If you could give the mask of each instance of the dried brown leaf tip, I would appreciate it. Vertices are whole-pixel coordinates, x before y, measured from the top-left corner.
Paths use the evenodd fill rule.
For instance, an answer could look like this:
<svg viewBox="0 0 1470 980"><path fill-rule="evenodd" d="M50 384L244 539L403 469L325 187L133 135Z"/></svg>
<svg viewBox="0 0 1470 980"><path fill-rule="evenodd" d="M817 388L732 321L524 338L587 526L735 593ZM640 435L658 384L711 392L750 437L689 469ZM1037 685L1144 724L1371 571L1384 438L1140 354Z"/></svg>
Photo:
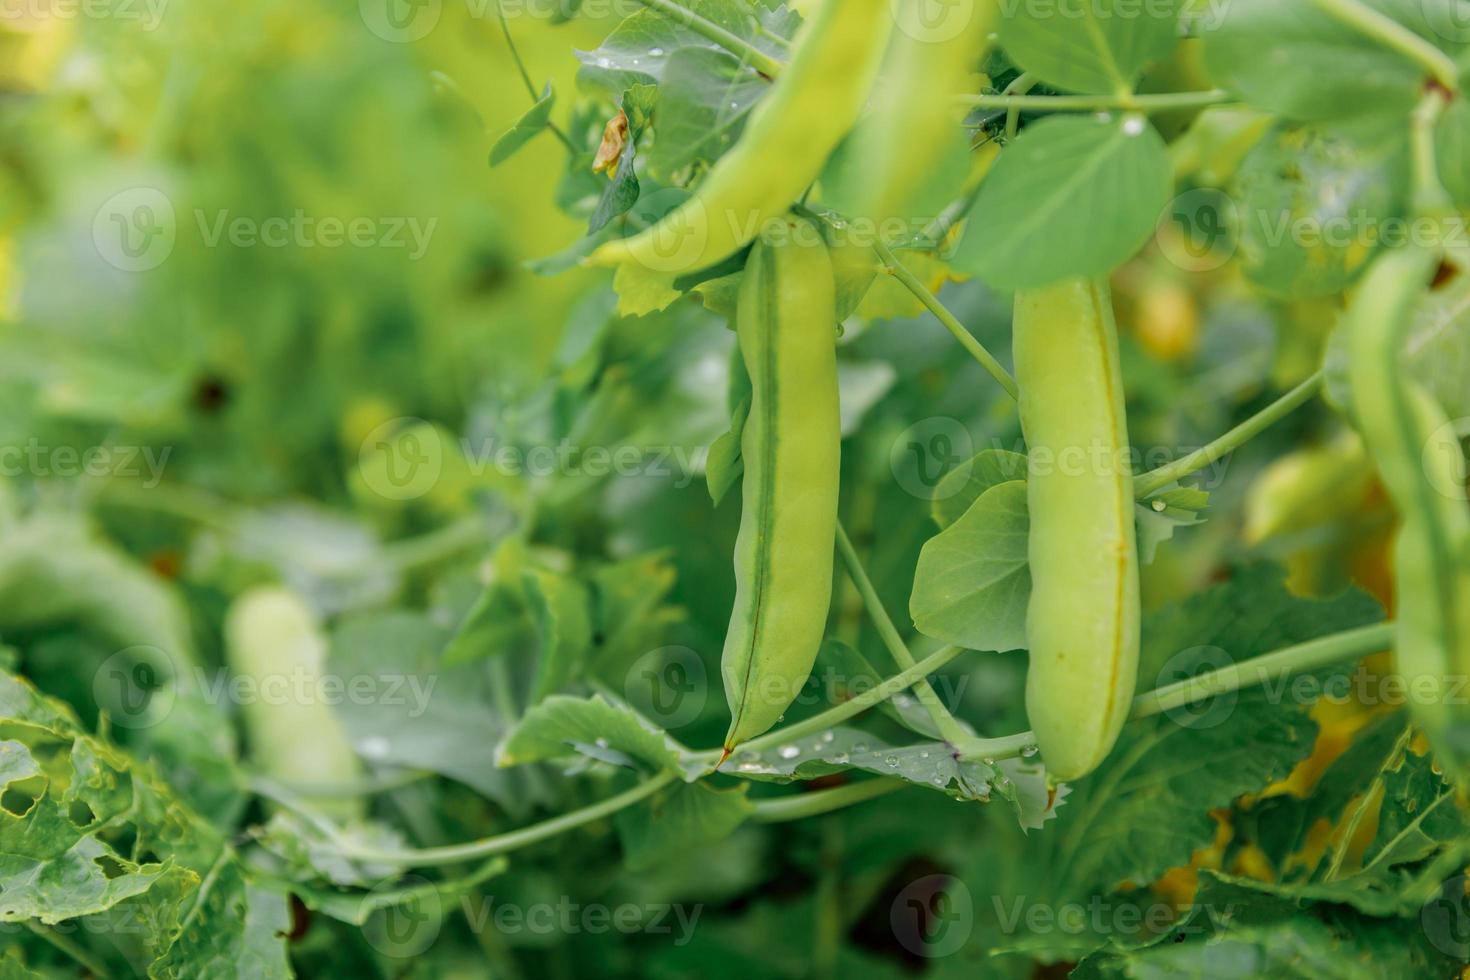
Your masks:
<svg viewBox="0 0 1470 980"><path fill-rule="evenodd" d="M626 113L620 109L618 114L608 122L604 130L603 137L593 163L593 172L605 172L611 179L614 175L628 140L629 130L629 123Z"/></svg>

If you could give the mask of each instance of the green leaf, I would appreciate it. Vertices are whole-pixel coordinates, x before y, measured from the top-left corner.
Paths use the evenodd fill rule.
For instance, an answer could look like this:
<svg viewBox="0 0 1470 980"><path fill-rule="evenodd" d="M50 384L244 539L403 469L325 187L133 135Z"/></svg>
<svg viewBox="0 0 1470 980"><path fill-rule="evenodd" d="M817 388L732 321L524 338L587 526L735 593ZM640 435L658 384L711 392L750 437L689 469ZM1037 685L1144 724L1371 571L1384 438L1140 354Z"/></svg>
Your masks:
<svg viewBox="0 0 1470 980"><path fill-rule="evenodd" d="M1407 175L1407 127L1393 123L1331 127L1282 125L1263 138L1241 164L1234 183L1240 256L1246 274L1261 288L1294 297L1330 295L1342 291L1363 270L1378 248L1380 236L1393 233L1392 218L1400 225ZM1406 235L1407 225L1396 231Z"/></svg>
<svg viewBox="0 0 1470 980"><path fill-rule="evenodd" d="M833 707L881 684L886 678L855 648L839 640L827 639L819 650L818 667L813 676L832 683L822 683ZM880 703L877 710L902 726L930 740L939 741L942 737L929 714L911 693L902 692Z"/></svg>
<svg viewBox="0 0 1470 980"><path fill-rule="evenodd" d="M649 172L658 179L669 183L678 172L693 165L713 163L736 142L752 109L770 88L769 82L749 70L735 56L723 50L691 47L673 51L666 59L657 110L658 137L648 157Z"/></svg>
<svg viewBox="0 0 1470 980"><path fill-rule="evenodd" d="M651 799L617 814L615 822L623 848L625 866L632 871L642 871L724 839L742 825L754 810L747 794L748 784L719 790L703 782L694 784L677 784L661 792Z"/></svg>
<svg viewBox="0 0 1470 980"><path fill-rule="evenodd" d="M717 507L729 490L743 473L742 436L751 405L751 399L748 395L736 408L732 416L730 429L711 445L706 463L706 481L713 504Z"/></svg>
<svg viewBox="0 0 1470 980"><path fill-rule="evenodd" d="M1424 80L1423 69L1399 53L1310 3L1283 3L1278 0L1236 0L1224 6L1224 21L1203 33L1205 63L1214 81L1236 93L1250 105L1297 120L1330 120L1374 114L1405 117L1420 96ZM1458 0L1362 0L1368 6L1391 17L1435 45L1455 54L1465 49L1459 24Z"/></svg>
<svg viewBox="0 0 1470 980"><path fill-rule="evenodd" d="M1470 106L1462 97L1451 101L1439 123L1436 133L1436 155L1441 179L1457 206L1470 209Z"/></svg>
<svg viewBox="0 0 1470 980"><path fill-rule="evenodd" d="M642 185L638 175L639 148L651 118L657 94L653 86L635 85L628 89L621 100L622 110L628 122L628 132L616 168L604 188L588 222L588 235L598 237L612 220L632 210L642 197Z"/></svg>
<svg viewBox="0 0 1470 980"><path fill-rule="evenodd" d="M1003 450L990 449L982 451L944 476L935 489L931 507L932 517L941 529L946 529L960 519L985 492L1003 483L1026 479L1028 468L1026 454Z"/></svg>
<svg viewBox="0 0 1470 980"><path fill-rule="evenodd" d="M344 618L332 632L327 671L365 685L372 697L347 697L333 707L357 751L370 763L434 772L465 783L520 816L549 797L544 781L497 769L489 747L499 743L512 723L521 681L510 676L516 662L502 657L454 668L443 668L436 657L446 641L446 632L423 614L405 611L363 613ZM466 751L466 746L485 746L485 751Z"/></svg>
<svg viewBox="0 0 1470 980"><path fill-rule="evenodd" d="M514 156L519 150L547 128L555 103L555 95L552 84L548 81L542 94L511 128L499 137L491 149L489 160L493 168Z"/></svg>
<svg viewBox="0 0 1470 980"><path fill-rule="evenodd" d="M1033 288L1073 276L1103 277L1132 256L1150 238L1168 201L1173 181L1165 146L1157 131L1139 115L1054 117L1030 126L1001 154L982 186L952 264L999 289Z"/></svg>
<svg viewBox="0 0 1470 980"><path fill-rule="evenodd" d="M1179 488L1158 494L1146 501L1138 502L1135 507L1135 519L1141 561L1148 565L1154 561L1159 545L1172 539L1177 528L1201 525L1206 521L1199 513L1208 505L1209 493L1191 488Z"/></svg>
<svg viewBox="0 0 1470 980"><path fill-rule="evenodd" d="M496 754L497 765L504 767L562 758L578 753L607 762L619 754L644 763L656 769L677 771L687 779L693 779L703 771L699 763L666 733L624 705L612 703L600 694L586 700L558 695L548 698L530 710L500 744Z"/></svg>
<svg viewBox="0 0 1470 980"><path fill-rule="evenodd" d="M1040 764L1016 758L994 762L960 760L945 742L923 742L896 747L862 730L841 727L760 752L742 748L723 764L720 771L750 779L779 782L814 779L854 769L901 780L966 801L989 802L993 797L1005 800L1012 808L1022 828L1037 828L1053 817L1056 799L1048 792L1045 774Z"/></svg>
<svg viewBox="0 0 1470 980"><path fill-rule="evenodd" d="M1029 522L1025 481L1012 481L987 489L962 517L924 545L915 575L909 610L918 629L928 636L975 650L1004 651L1026 648L1025 619L1031 584L1028 560Z"/></svg>
<svg viewBox="0 0 1470 980"><path fill-rule="evenodd" d="M532 697L533 703L563 689L583 672L591 645L592 631L589 593L585 585L572 577L534 568L523 574L523 582L528 602L536 622L541 642L537 675Z"/></svg>
<svg viewBox="0 0 1470 980"><path fill-rule="evenodd" d="M1003 5L1004 18L1000 30L1001 45L1016 64L1049 86L1080 93L1111 95L1131 91L1144 67L1167 58L1178 42L1179 0L1139 5L1128 0L1061 0L1052 4L1022 3Z"/></svg>
<svg viewBox="0 0 1470 980"><path fill-rule="evenodd" d="M292 928L288 897L247 881L238 862L232 861L221 866L216 873L205 880L179 924L176 942L150 967L149 976L158 980L190 980L232 977L285 978L292 977L284 940Z"/></svg>

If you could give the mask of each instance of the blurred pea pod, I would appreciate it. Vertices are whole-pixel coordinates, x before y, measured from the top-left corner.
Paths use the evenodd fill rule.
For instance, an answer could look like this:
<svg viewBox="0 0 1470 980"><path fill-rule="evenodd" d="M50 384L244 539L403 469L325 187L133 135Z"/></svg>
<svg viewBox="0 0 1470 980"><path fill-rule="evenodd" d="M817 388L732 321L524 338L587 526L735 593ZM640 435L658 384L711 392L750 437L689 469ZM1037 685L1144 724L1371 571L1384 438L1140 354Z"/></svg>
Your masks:
<svg viewBox="0 0 1470 980"><path fill-rule="evenodd" d="M923 0L900 0L893 5L897 27L879 82L873 108L857 129L855 153L859 177L852 207L854 214L883 224L896 220L929 222L958 195L968 173L968 135L961 125L965 111L953 98L972 90L969 77L978 70L1001 14L998 0L968 0L944 5Z"/></svg>
<svg viewBox="0 0 1470 980"><path fill-rule="evenodd" d="M752 115L739 142L717 162L692 197L648 229L632 237L602 245L589 259L592 264L610 266L634 264L656 273L671 275L705 269L728 257L758 236L769 223L777 221L819 176L833 149L850 131L866 103L894 22L888 0L827 0L797 37L794 57Z"/></svg>
<svg viewBox="0 0 1470 980"><path fill-rule="evenodd" d="M1395 549L1397 612L1394 665L1404 681L1413 712L1445 763L1463 783L1470 775L1470 713L1461 705L1470 669L1470 571L1466 558L1470 543L1470 514L1465 501L1465 465L1462 450L1442 409L1410 376L1404 365L1404 343L1415 305L1422 299L1439 266L1439 251L1413 245L1385 253L1372 264L1350 307L1346 322L1354 413L1382 479L1404 522Z"/></svg>

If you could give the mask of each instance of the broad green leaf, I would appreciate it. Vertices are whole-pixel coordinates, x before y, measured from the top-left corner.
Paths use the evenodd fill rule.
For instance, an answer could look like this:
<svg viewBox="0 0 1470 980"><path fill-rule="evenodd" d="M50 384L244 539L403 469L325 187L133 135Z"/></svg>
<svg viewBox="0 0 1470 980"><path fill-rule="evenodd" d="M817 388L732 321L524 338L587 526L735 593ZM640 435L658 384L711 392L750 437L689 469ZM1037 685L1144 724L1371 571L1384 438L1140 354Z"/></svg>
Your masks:
<svg viewBox="0 0 1470 980"><path fill-rule="evenodd" d="M620 681L630 661L661 645L670 626L683 620L686 614L682 608L669 603L669 595L676 585L678 574L666 552L656 552L636 556L598 567L591 575L595 629L597 639L596 666L603 676L615 671Z"/></svg>
<svg viewBox="0 0 1470 980"><path fill-rule="evenodd" d="M658 770L675 770L690 781L701 773L701 766L668 735L624 705L613 703L600 695L585 699L554 695L530 710L500 744L495 754L498 766L507 767L583 754L606 762L619 754L640 761Z"/></svg>
<svg viewBox="0 0 1470 980"><path fill-rule="evenodd" d="M1294 297L1331 295L1340 291L1356 278L1377 250L1381 239L1407 235L1413 229L1401 219L1406 183L1406 126L1369 123L1329 128L1282 125L1262 139L1242 163L1233 186L1241 263L1251 280L1266 290Z"/></svg>
<svg viewBox="0 0 1470 980"><path fill-rule="evenodd" d="M1223 6L1224 21L1203 32L1205 65L1216 82L1233 91L1251 105L1295 120L1329 120L1375 114L1404 118L1421 95L1425 71L1400 53L1310 3L1284 3L1277 0L1236 0ZM1367 5L1399 22L1431 43L1451 52L1463 51L1466 38L1462 0L1363 0Z"/></svg>
<svg viewBox="0 0 1470 980"><path fill-rule="evenodd" d="M440 661L444 668L453 668L522 648L530 633L523 592L507 582L498 579L487 586L446 647Z"/></svg>
<svg viewBox="0 0 1470 980"><path fill-rule="evenodd" d="M588 236L599 237L610 222L635 207L642 195L642 184L638 175L639 150L650 122L657 96L656 89L647 85L634 85L624 94L621 102L623 115L627 122L627 133L616 166L603 189L588 222Z"/></svg>
<svg viewBox="0 0 1470 980"><path fill-rule="evenodd" d="M916 571L909 609L916 626L925 635L974 650L1005 651L1025 648L1025 619L1031 584L1028 560L1028 523L1026 483L1018 480L996 485L982 494L962 517L924 545Z"/></svg>
<svg viewBox="0 0 1470 980"><path fill-rule="evenodd" d="M1060 89L1082 93L1110 95L1132 91L1139 74L1147 65L1167 59L1178 42L1179 1L1140 4L1125 0L1057 0L1051 4L1028 3L1002 4L1001 44L1014 62L1044 83Z"/></svg>
<svg viewBox="0 0 1470 980"><path fill-rule="evenodd" d="M1027 479L1027 458L1024 454L1003 450L988 449L982 451L946 474L935 489L931 509L932 517L941 529L946 529L960 519L985 492L1003 483Z"/></svg>
<svg viewBox="0 0 1470 980"><path fill-rule="evenodd" d="M1011 805L1022 828L1038 828L1055 813L1055 798L1047 792L1045 775L1040 765L1017 758L994 762L957 760L954 751L944 742L923 742L901 746L891 745L859 729L840 727L764 751L738 750L720 770L749 779L780 782L814 779L854 769L886 777L895 778L966 801L988 802L993 798L1003 799Z"/></svg>
<svg viewBox="0 0 1470 980"><path fill-rule="evenodd" d="M585 585L571 577L535 568L523 574L523 585L540 637L540 650L537 675L532 697L535 703L564 688L583 673L592 638L590 596Z"/></svg>
<svg viewBox="0 0 1470 980"><path fill-rule="evenodd" d="M623 848L625 865L630 871L641 871L703 848L727 837L745 822L754 810L748 796L748 783L726 789L718 789L702 782L694 784L676 784L637 806L620 812L614 819Z"/></svg>
<svg viewBox="0 0 1470 980"><path fill-rule="evenodd" d="M496 857L468 874L456 878L390 889L376 888L368 892L342 892L297 885L291 890L307 907L343 922L360 927L378 912L424 900L453 901L473 892L482 884L504 873L509 863L506 858Z"/></svg>
<svg viewBox="0 0 1470 980"><path fill-rule="evenodd" d="M555 103L555 95L552 85L548 81L541 95L507 132L497 139L490 152L490 166L495 167L509 159L524 146L547 128Z"/></svg>
<svg viewBox="0 0 1470 980"><path fill-rule="evenodd" d="M590 52L576 51L582 65L578 81L599 87L614 99L632 84L665 83L676 53L692 49L726 54L724 48L657 9L639 9L626 18L612 31L598 48ZM797 18L784 6L777 11L761 5L754 9L740 0L681 0L682 7L736 36L770 56L784 61L789 53L787 45L798 25ZM755 78L756 72L748 67L744 70Z"/></svg>
<svg viewBox="0 0 1470 980"><path fill-rule="evenodd" d="M1452 101L1446 109L1436 132L1436 153L1441 179L1457 205L1461 208L1470 208L1470 104L1461 98Z"/></svg>
<svg viewBox="0 0 1470 980"><path fill-rule="evenodd" d="M657 107L657 139L648 155L649 172L657 179L668 183L683 168L716 161L736 142L752 109L771 87L768 82L752 72L734 56L722 50L689 47L676 50L667 57Z"/></svg>
<svg viewBox="0 0 1470 980"><path fill-rule="evenodd" d="M465 783L520 816L547 799L548 789L542 780L496 768L490 747L498 743L513 722L510 712L519 709L523 681L512 673L519 665L505 657L445 669L437 660L446 641L446 631L424 614L406 611L361 613L343 619L332 633L328 661L329 673L354 680L368 694L345 697L333 707L359 754L369 763L438 773ZM466 751L466 746L483 746L485 751Z"/></svg>
<svg viewBox="0 0 1470 980"><path fill-rule="evenodd" d="M1103 277L1132 256L1150 237L1170 196L1173 178L1164 144L1157 131L1140 115L1053 117L1030 126L1001 154L983 183L953 264L998 289L1033 288L1073 276Z"/></svg>
<svg viewBox="0 0 1470 980"><path fill-rule="evenodd" d="M292 928L288 897L246 880L239 862L231 861L206 880L179 923L179 935L168 951L151 966L149 976L158 980L192 980L234 977L283 978L293 977L284 940Z"/></svg>

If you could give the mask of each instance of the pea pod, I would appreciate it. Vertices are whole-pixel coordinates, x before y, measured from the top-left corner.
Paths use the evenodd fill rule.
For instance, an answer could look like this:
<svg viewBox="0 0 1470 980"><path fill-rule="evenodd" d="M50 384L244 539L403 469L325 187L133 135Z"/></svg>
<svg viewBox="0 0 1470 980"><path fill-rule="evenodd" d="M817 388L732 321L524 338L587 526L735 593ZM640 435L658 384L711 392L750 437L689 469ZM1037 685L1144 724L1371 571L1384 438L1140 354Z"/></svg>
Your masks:
<svg viewBox="0 0 1470 980"><path fill-rule="evenodd" d="M1395 547L1396 599L1395 669L1404 680L1414 713L1446 763L1463 779L1470 775L1470 716L1447 703L1470 673L1470 574L1464 558L1470 538L1470 515L1461 492L1465 484L1465 463L1456 438L1440 438L1451 429L1442 409L1409 375L1404 365L1405 337L1414 309L1438 266L1438 254L1430 248L1405 247L1376 259L1358 291L1347 318L1350 381L1355 415L1383 481L1404 522Z"/></svg>
<svg viewBox="0 0 1470 980"><path fill-rule="evenodd" d="M831 601L840 465L840 427L836 353L835 283L831 260L815 229L796 219L787 218L789 234L779 243L758 242L748 262L736 312L738 341L751 382L751 406L741 441L744 464L742 521L735 548L736 600L722 656L722 673L733 719L725 743L727 751L774 726L809 677L822 638Z"/></svg>
<svg viewBox="0 0 1470 980"><path fill-rule="evenodd" d="M589 259L594 264L612 266L635 263L662 274L691 272L714 265L752 241L769 222L777 221L819 176L830 153L858 120L879 67L892 24L888 0L826 0L798 37L793 58L750 119L739 142L717 162L692 197L648 229L632 237L602 245Z"/></svg>
<svg viewBox="0 0 1470 980"><path fill-rule="evenodd" d="M1014 349L1022 425L1029 449L1028 499L1031 525L1028 546L1033 588L1026 620L1030 662L1026 693L1027 713L1048 771L1057 779L1074 779L1090 773L1111 750L1126 718L1136 683L1140 635L1139 567L1134 521L1134 502L1117 334L1109 291L1105 283L1075 279L1016 294Z"/></svg>
<svg viewBox="0 0 1470 980"><path fill-rule="evenodd" d="M884 223L896 216L932 218L957 195L965 172L945 172L935 161L966 161L969 135L962 125L964 110L953 98L970 90L970 75L978 70L1001 12L997 0L976 0L972 3L933 4L920 0L893 5L899 23L879 81L872 111L857 128L855 156L861 173L854 213Z"/></svg>
<svg viewBox="0 0 1470 980"><path fill-rule="evenodd" d="M349 784L361 778L361 767L342 727L324 698L320 683L325 667L326 643L310 609L293 592L278 588L260 588L239 597L228 611L224 628L228 663L236 678L248 679L256 693L242 706L251 761L266 775L294 787L319 788ZM322 803L323 811L340 820L362 815L361 799L349 797Z"/></svg>

